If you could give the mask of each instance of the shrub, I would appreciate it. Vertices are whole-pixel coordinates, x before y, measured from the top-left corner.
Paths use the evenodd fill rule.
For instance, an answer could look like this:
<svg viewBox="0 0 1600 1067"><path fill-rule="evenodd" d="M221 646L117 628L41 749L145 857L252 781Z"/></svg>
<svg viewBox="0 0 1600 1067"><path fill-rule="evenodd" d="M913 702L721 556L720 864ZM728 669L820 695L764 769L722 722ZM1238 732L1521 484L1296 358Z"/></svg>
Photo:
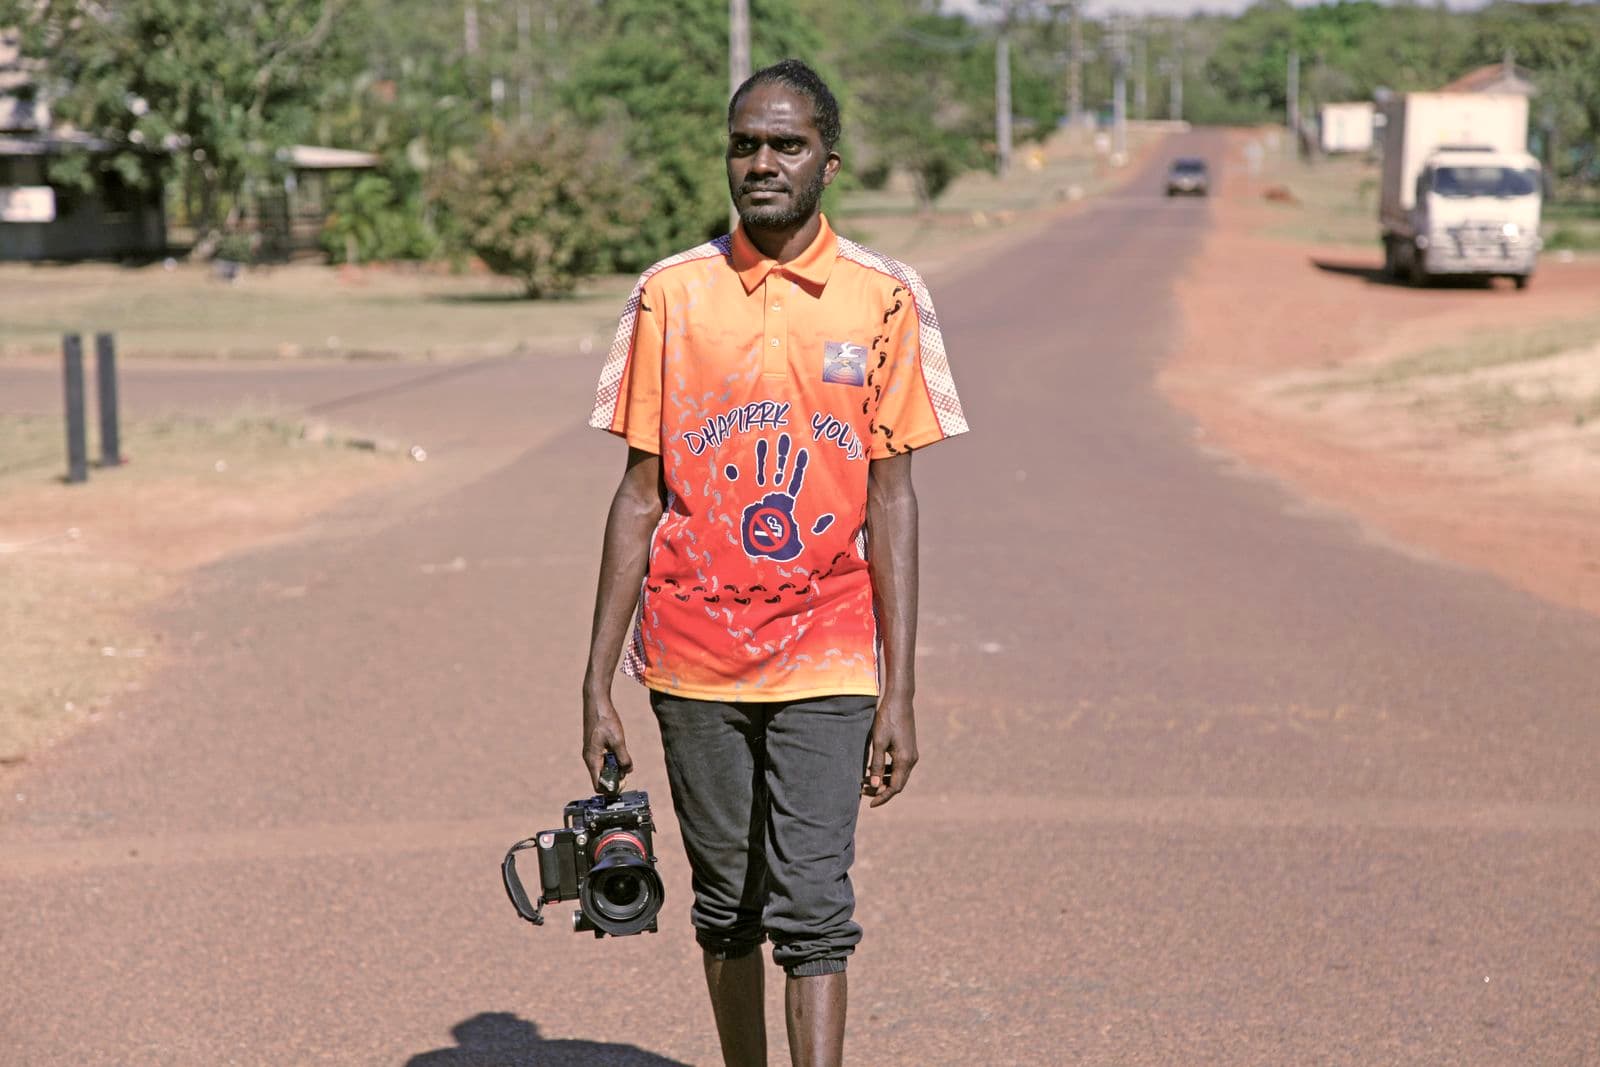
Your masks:
<svg viewBox="0 0 1600 1067"><path fill-rule="evenodd" d="M409 196L386 176L369 172L345 184L332 195L332 206L319 241L333 263L428 259L438 254L440 241L430 227L425 208L415 191Z"/></svg>
<svg viewBox="0 0 1600 1067"><path fill-rule="evenodd" d="M518 278L530 299L570 293L581 279L614 269L617 253L649 209L636 184L626 182L627 164L614 129L585 131L559 119L531 128L495 129L472 157L448 169L438 180L433 191L452 216L463 241L494 272Z"/></svg>

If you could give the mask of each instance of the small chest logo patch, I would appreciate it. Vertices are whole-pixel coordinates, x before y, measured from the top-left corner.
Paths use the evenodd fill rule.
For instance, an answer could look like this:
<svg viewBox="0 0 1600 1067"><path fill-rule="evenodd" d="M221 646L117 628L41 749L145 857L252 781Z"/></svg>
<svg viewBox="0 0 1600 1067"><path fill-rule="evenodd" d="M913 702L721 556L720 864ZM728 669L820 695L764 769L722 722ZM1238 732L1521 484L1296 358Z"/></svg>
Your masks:
<svg viewBox="0 0 1600 1067"><path fill-rule="evenodd" d="M863 346L846 342L830 342L825 344L822 374L822 381L828 383L861 386L865 385L865 372L868 350Z"/></svg>

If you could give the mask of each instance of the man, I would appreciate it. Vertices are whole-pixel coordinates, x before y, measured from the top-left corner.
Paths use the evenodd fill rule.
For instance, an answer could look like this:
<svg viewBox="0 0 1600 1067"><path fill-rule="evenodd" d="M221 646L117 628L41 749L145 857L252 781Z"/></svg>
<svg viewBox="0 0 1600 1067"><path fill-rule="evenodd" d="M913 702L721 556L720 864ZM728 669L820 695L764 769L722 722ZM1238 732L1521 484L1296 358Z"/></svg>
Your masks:
<svg viewBox="0 0 1600 1067"><path fill-rule="evenodd" d="M583 701L583 757L596 783L607 750L632 767L609 687L631 620L637 619L624 669L649 687L693 880L692 911L725 1064L765 1065L761 940L785 970L788 1031L794 1064L840 1063L846 1012L846 959L860 938L849 877L859 796L877 807L904 790L917 757L913 707L917 566L917 507L911 479L912 451L967 429L928 292L913 270L833 234L818 205L840 166L838 103L814 70L791 59L756 72L730 103L726 166L740 222L735 233L661 262L644 274L629 301L601 378L591 424L625 438L630 454L608 516Z"/></svg>

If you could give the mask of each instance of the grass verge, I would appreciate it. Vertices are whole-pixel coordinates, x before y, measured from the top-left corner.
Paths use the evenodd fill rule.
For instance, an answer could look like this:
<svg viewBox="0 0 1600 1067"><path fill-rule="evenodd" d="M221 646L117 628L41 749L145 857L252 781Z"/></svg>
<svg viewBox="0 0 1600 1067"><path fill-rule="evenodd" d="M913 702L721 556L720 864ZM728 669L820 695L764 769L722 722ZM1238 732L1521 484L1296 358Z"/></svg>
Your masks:
<svg viewBox="0 0 1600 1067"><path fill-rule="evenodd" d="M1319 388L1350 388L1395 386L1420 378L1470 374L1475 371L1517 364L1529 364L1559 356L1600 343L1600 317L1546 323L1520 330L1480 334L1388 361L1358 374L1322 384Z"/></svg>

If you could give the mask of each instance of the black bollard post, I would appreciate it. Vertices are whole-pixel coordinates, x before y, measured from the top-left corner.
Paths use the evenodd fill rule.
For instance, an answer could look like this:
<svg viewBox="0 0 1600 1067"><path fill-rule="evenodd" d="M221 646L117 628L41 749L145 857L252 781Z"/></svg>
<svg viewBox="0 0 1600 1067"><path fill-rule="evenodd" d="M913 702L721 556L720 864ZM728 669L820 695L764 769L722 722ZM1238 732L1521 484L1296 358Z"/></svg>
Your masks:
<svg viewBox="0 0 1600 1067"><path fill-rule="evenodd" d="M67 483L81 483L88 479L84 381L81 337L77 334L68 334L63 336L64 376L68 469L66 479Z"/></svg>
<svg viewBox="0 0 1600 1067"><path fill-rule="evenodd" d="M101 453L100 467L121 466L118 396L114 335L108 332L101 332L96 335L96 351Z"/></svg>

